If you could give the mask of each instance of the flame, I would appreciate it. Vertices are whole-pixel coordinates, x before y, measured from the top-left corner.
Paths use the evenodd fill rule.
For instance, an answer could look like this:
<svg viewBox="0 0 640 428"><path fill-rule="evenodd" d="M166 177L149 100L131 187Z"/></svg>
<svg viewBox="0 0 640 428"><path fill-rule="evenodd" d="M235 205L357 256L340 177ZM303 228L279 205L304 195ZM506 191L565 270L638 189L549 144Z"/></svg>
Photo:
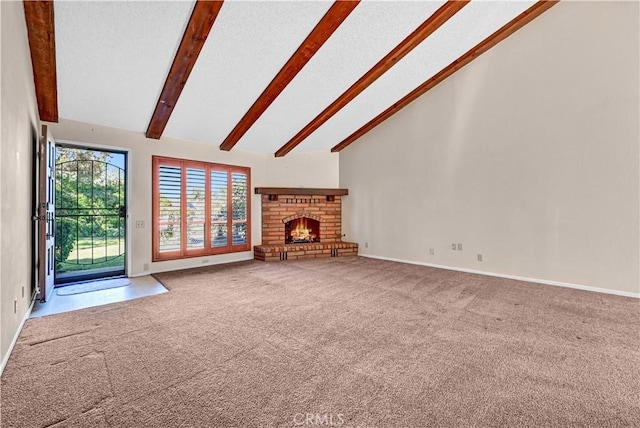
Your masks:
<svg viewBox="0 0 640 428"><path fill-rule="evenodd" d="M307 226L306 218L303 217L298 220L296 227L292 229L290 235L293 240L302 240L313 241L316 235L312 233L312 229Z"/></svg>

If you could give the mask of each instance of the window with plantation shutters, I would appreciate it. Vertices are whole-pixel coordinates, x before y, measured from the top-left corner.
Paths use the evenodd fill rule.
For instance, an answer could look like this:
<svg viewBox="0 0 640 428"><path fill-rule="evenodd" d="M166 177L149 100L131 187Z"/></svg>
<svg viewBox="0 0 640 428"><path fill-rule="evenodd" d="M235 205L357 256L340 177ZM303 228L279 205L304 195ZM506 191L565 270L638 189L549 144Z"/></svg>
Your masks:
<svg viewBox="0 0 640 428"><path fill-rule="evenodd" d="M181 168L170 165L163 165L159 167L159 178L158 183L159 189L158 200L157 202L159 207L157 220L158 224L159 242L158 251L164 253L172 253L180 250L181 246L181 219L182 187Z"/></svg>
<svg viewBox="0 0 640 428"><path fill-rule="evenodd" d="M232 225L232 245L242 245L247 243L247 229L247 186L248 178L246 173L233 172L231 173L232 183L232 214L233 218Z"/></svg>
<svg viewBox="0 0 640 428"><path fill-rule="evenodd" d="M153 180L154 184L153 205L153 260L156 261L250 250L250 168L159 157L153 157Z"/></svg>
<svg viewBox="0 0 640 428"><path fill-rule="evenodd" d="M186 243L187 249L200 249L205 248L205 219L206 221L205 204L206 194L205 183L206 173L205 168L186 168L187 175L186 194L186 203L187 207L186 226L187 239Z"/></svg>
<svg viewBox="0 0 640 428"><path fill-rule="evenodd" d="M226 247L228 244L228 179L228 175L226 171L218 171L214 170L210 172L211 206L211 246L217 248Z"/></svg>

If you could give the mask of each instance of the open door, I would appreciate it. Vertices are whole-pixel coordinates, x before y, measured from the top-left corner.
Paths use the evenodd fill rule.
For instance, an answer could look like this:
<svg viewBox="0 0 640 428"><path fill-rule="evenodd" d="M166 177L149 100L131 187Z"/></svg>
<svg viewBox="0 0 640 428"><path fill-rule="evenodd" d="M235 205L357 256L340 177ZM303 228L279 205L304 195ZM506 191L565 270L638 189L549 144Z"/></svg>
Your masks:
<svg viewBox="0 0 640 428"><path fill-rule="evenodd" d="M38 181L38 212L35 219L39 221L38 234L38 294L40 302L44 302L50 298L54 287L55 251L54 225L55 217L55 186L54 182L55 176L55 142L47 126L43 124L38 153L39 168Z"/></svg>
<svg viewBox="0 0 640 428"><path fill-rule="evenodd" d="M55 176L55 276L54 281L56 288L70 283L125 275L126 239L126 154L121 152L89 148L64 144L56 145Z"/></svg>

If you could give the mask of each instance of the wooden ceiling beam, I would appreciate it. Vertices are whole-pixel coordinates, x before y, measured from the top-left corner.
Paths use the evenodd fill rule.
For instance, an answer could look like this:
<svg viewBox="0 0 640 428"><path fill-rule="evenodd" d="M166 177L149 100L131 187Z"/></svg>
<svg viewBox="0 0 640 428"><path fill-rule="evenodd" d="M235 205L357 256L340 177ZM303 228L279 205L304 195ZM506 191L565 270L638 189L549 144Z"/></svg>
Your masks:
<svg viewBox="0 0 640 428"><path fill-rule="evenodd" d="M275 153L276 158L284 156L297 146L356 97L385 73L464 7L468 4L469 0L450 0L442 6L365 74L332 103Z"/></svg>
<svg viewBox="0 0 640 428"><path fill-rule="evenodd" d="M58 122L57 82L54 15L54 8L53 1L28 1L23 1L34 79L36 96L40 119L49 122Z"/></svg>
<svg viewBox="0 0 640 428"><path fill-rule="evenodd" d="M158 100L152 117L146 132L146 138L160 139L176 104L212 28L218 14L223 4L223 0L210 1L204 0L197 0L170 69L160 96Z"/></svg>
<svg viewBox="0 0 640 428"><path fill-rule="evenodd" d="M512 20L432 77L381 113L331 149L332 152L339 152L380 124L422 95L446 79L460 69L527 24L556 4L559 0L544 0L538 2Z"/></svg>
<svg viewBox="0 0 640 428"><path fill-rule="evenodd" d="M331 36L355 8L360 1L351 1L337 0L331 7L282 68L222 143L219 149L227 151L231 150L237 143L302 69Z"/></svg>

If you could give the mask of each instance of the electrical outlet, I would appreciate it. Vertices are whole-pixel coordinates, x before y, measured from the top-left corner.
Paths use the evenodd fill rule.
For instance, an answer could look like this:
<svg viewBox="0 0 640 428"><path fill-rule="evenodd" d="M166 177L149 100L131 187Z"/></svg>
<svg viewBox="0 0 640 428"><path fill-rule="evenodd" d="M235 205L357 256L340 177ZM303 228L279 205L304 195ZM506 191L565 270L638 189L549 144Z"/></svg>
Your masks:
<svg viewBox="0 0 640 428"><path fill-rule="evenodd" d="M435 252L434 248L430 248L429 251L430 255L434 255L435 253Z"/></svg>
<svg viewBox="0 0 640 428"><path fill-rule="evenodd" d="M365 242L365 248L368 248L369 246L368 242Z"/></svg>
<svg viewBox="0 0 640 428"><path fill-rule="evenodd" d="M455 251L457 247L455 243L452 243L451 247L453 251L454 250Z"/></svg>
<svg viewBox="0 0 640 428"><path fill-rule="evenodd" d="M25 296L25 288L26 287L22 286L22 298L26 297Z"/></svg>
<svg viewBox="0 0 640 428"><path fill-rule="evenodd" d="M480 262L484 261L483 260L483 255L479 253L478 255L477 253L477 260Z"/></svg>
<svg viewBox="0 0 640 428"><path fill-rule="evenodd" d="M144 228L145 224L144 221L136 221L136 228Z"/></svg>
<svg viewBox="0 0 640 428"><path fill-rule="evenodd" d="M14 314L18 313L17 312L17 299L18 298L14 299Z"/></svg>
<svg viewBox="0 0 640 428"><path fill-rule="evenodd" d="M462 243L458 243L457 245L457 249L458 251L462 251Z"/></svg>
<svg viewBox="0 0 640 428"><path fill-rule="evenodd" d="M149 265L148 263L144 263L143 265L143 269L144 271L148 271L149 269Z"/></svg>

